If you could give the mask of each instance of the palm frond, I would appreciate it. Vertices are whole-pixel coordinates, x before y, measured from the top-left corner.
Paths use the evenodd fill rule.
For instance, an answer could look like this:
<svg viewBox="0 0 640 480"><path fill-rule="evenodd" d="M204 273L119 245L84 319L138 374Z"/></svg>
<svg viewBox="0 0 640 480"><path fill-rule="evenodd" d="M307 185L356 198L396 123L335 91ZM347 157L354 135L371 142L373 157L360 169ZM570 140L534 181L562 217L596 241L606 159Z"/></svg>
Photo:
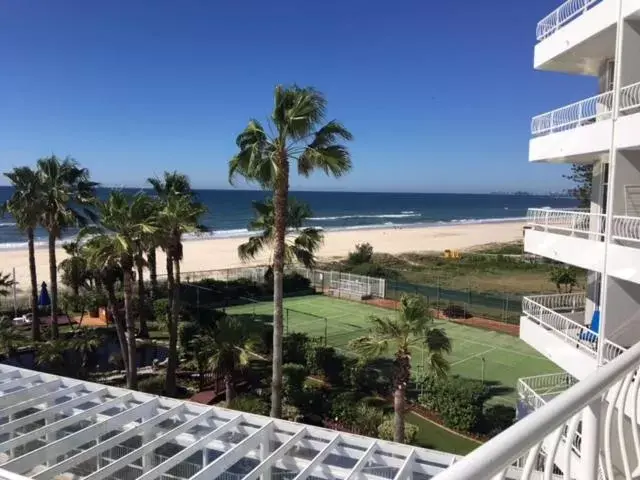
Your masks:
<svg viewBox="0 0 640 480"><path fill-rule="evenodd" d="M255 236L249 237L248 241L238 246L238 254L239 258L243 261L247 261L255 258L262 250L266 246L266 241L265 237L258 235L260 236Z"/></svg>
<svg viewBox="0 0 640 480"><path fill-rule="evenodd" d="M427 330L425 337L425 344L428 350L432 352L437 352L450 354L452 351L452 344L450 339L445 330L441 328L431 328Z"/></svg>
<svg viewBox="0 0 640 480"><path fill-rule="evenodd" d="M353 350L368 359L377 357L388 354L390 349L390 343L389 339L372 335L360 337L349 342L349 348Z"/></svg>

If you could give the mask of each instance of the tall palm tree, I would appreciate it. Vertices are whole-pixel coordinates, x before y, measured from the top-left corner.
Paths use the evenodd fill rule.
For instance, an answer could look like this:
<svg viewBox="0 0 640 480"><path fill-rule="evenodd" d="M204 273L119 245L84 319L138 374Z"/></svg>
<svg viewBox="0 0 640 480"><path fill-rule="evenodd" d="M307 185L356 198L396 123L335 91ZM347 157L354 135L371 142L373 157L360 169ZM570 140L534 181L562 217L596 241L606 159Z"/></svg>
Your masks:
<svg viewBox="0 0 640 480"><path fill-rule="evenodd" d="M168 395L174 395L176 388L176 373L178 361L177 345L178 341L178 325L180 313L180 263L183 257L183 251L182 238L184 234L192 233L203 230L199 218L206 212L206 208L197 200L195 194L192 190L188 179L185 175L175 172L165 172L163 179L149 179L149 183L153 186L162 205L158 213L158 229L159 243L166 253L167 280L169 293L169 349L165 390Z"/></svg>
<svg viewBox="0 0 640 480"><path fill-rule="evenodd" d="M318 169L337 178L351 170L351 159L348 149L338 142L352 140L352 135L342 124L334 120L324 123L327 103L323 94L310 87L300 87L295 85L290 87L276 86L274 96L275 104L266 130L258 120L253 119L235 141L240 151L229 161L229 175L231 182L237 174L274 192L274 218L275 236L273 262L274 274L274 324L273 347L273 375L271 389L271 416L280 418L282 409L282 348L283 326L283 276L284 272L286 221L291 161L295 163L299 174L306 177Z"/></svg>
<svg viewBox="0 0 640 480"><path fill-rule="evenodd" d="M322 230L316 228L304 226L305 221L311 217L311 211L307 204L299 202L293 198L289 198L286 219L287 229L292 235L285 239L285 264L290 264L297 261L308 268L313 268L315 264L315 254L322 243L324 238ZM273 249L275 241L275 210L273 200L270 198L263 202L253 202L253 208L255 212L255 218L249 223L249 229L259 232L255 235L249 237L248 241L238 246L238 255L244 261L255 258L261 251L267 248ZM272 265L272 254L269 261Z"/></svg>
<svg viewBox="0 0 640 480"><path fill-rule="evenodd" d="M48 232L49 261L52 334L54 338L58 337L57 311L58 305L58 291L56 249L56 242L61 236L64 230L73 226L82 225L95 218L92 211L86 208L95 202L95 189L97 183L90 181L89 171L79 166L77 162L69 157L61 160L54 155L50 157L42 158L37 162L38 174L41 186L43 199L43 206L40 223Z"/></svg>
<svg viewBox="0 0 640 480"><path fill-rule="evenodd" d="M395 318L383 318L375 317L371 318L372 327L369 335L353 340L350 345L353 349L368 358L384 355L394 354L394 440L402 443L404 439L406 388L411 377L411 351L412 347L425 349L427 355L425 369L435 376L446 376L449 369L449 362L444 356L452 350L451 342L444 329L433 327L433 319L430 314L428 307L423 297L416 295L403 295L400 300L400 310Z"/></svg>
<svg viewBox="0 0 640 480"><path fill-rule="evenodd" d="M4 173L14 188L11 198L4 203L2 210L11 214L20 230L26 233L28 242L28 250L31 291L30 299L32 318L32 338L34 342L40 341L40 323L38 313L38 287L35 257L35 230L38 225L43 210L42 191L39 175L29 167L18 167L9 172Z"/></svg>
<svg viewBox="0 0 640 480"><path fill-rule="evenodd" d="M124 304L125 316L128 365L127 376L127 386L133 389L137 388L136 348L135 322L133 317L132 308L133 293L132 288L135 259L138 251L137 244L142 239L156 231L156 217L147 215L149 211L147 205L150 200L148 196L142 193L132 196L114 190L104 202L98 202L96 206L100 221L99 226L84 228L82 235L99 233L104 240L94 255L104 263L115 262L122 268L123 276Z"/></svg>

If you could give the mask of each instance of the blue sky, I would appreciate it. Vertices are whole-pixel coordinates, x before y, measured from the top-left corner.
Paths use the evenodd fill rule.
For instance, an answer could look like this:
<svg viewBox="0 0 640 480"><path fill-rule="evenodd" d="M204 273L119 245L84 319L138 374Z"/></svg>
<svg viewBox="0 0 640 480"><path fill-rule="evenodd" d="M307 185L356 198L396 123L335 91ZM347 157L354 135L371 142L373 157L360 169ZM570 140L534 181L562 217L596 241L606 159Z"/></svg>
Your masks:
<svg viewBox="0 0 640 480"><path fill-rule="evenodd" d="M329 99L329 116L340 119L356 136L351 148L354 172L339 181L316 176L308 180L293 178L293 188L395 191L464 192L523 189L546 190L566 187L562 166L530 165L527 160L530 117L596 93L595 79L532 70L536 22L560 4L557 0L542 0L526 3L502 0L480 3L470 0L453 2L334 0L318 2L248 0L244 2L139 0L91 2L84 0L4 1L0 18L0 169L30 163L47 154L72 155L91 170L94 178L106 184L140 186L148 176L175 169L189 173L196 188L227 188L227 161L235 151L234 139L251 117L265 118L270 111L274 84L316 85Z"/></svg>

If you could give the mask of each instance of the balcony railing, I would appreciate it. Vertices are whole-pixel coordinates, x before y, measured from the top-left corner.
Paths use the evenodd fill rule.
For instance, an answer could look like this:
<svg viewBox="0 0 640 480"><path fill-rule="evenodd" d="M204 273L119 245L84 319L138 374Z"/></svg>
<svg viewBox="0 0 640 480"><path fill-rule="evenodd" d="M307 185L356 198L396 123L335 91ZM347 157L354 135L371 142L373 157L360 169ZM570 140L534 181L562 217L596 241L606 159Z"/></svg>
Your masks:
<svg viewBox="0 0 640 480"><path fill-rule="evenodd" d="M570 294L546 295L523 297L523 312L528 318L554 333L569 344L595 358L597 354L597 333L591 331L586 325L577 322L568 317L565 313L578 313L584 311L585 301L585 293L572 293Z"/></svg>
<svg viewBox="0 0 640 480"><path fill-rule="evenodd" d="M568 0L559 7L544 18L537 24L536 33L537 40L540 41L557 31L558 29L567 24L603 0Z"/></svg>
<svg viewBox="0 0 640 480"><path fill-rule="evenodd" d="M520 480L550 478L561 471L560 477L565 479L582 478L573 468L571 453L579 435L583 409L595 402L607 397L606 411L603 415L603 440L599 452L602 458L602 472L598 476L610 480L621 477L616 475L614 462L618 459L625 478L632 478L632 473L636 467L634 453L640 452L640 438L637 421L625 421L626 412L624 407L630 405L632 418L637 418L640 387L640 342L627 351L553 399L436 476L436 480L491 479L504 479L515 461L520 460L524 465L520 476ZM544 443L546 454L544 464L539 463L540 453ZM569 440L562 443L563 437ZM572 445L571 449L567 448L568 443Z"/></svg>
<svg viewBox="0 0 640 480"><path fill-rule="evenodd" d="M612 228L611 235L614 240L620 240L636 242L640 242L640 217L624 216L614 216L612 220Z"/></svg>
<svg viewBox="0 0 640 480"><path fill-rule="evenodd" d="M522 378L518 380L517 389L519 398L526 402L531 407L536 410L547 404L553 398L559 394L577 383L577 379L565 372Z"/></svg>
<svg viewBox="0 0 640 480"><path fill-rule="evenodd" d="M605 120L611 118L611 111L613 103L613 92L609 91L604 93L591 97L546 113L541 114L532 118L531 127L531 132L534 137L572 129L599 121Z"/></svg>
<svg viewBox="0 0 640 480"><path fill-rule="evenodd" d="M605 230L605 215L601 214L591 213L587 210L573 209L569 210L553 209L543 209L536 208L527 210L527 224L535 229L585 238L589 238L590 235L594 235L598 239L603 239Z"/></svg>

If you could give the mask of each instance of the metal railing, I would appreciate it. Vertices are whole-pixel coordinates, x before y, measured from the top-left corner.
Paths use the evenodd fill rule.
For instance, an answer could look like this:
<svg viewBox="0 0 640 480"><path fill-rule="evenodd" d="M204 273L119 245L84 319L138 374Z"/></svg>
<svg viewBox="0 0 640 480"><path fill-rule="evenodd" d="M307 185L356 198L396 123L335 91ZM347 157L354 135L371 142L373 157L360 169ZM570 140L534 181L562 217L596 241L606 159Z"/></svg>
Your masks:
<svg viewBox="0 0 640 480"><path fill-rule="evenodd" d="M551 231L555 233L565 233L569 235L581 234L583 235L592 234L603 240L605 231L605 214L591 213L587 210L574 209L570 210L556 209L547 209L533 208L527 210L527 224L532 227L546 231Z"/></svg>
<svg viewBox="0 0 640 480"><path fill-rule="evenodd" d="M580 478L580 472L573 471L571 454L577 438L584 408L606 397L606 412L603 416L603 441L600 447L603 467L602 477L611 480L618 478L615 474L615 467L621 467L625 478L633 478L631 473L635 468L635 459L640 455L640 435L638 422L625 420L629 408L631 418L637 418L640 384L637 380L640 374L640 342L627 351L597 370L591 375L559 395L462 459L434 478L440 480L487 479L491 478L502 479L510 472L514 463L520 459L524 464L519 479L549 478L558 473L557 466L561 472L560 477L565 479ZM538 462L543 443L547 454L543 466ZM564 435L570 442L561 442ZM615 465L614 457L618 458L620 463ZM566 448L569 443L573 448Z"/></svg>
<svg viewBox="0 0 640 480"><path fill-rule="evenodd" d="M554 332L566 342L587 353L595 359L597 352L597 333L593 332L586 326L572 320L558 311L580 311L584 309L585 297L583 293L578 294L545 295L529 297L523 297L523 313L531 320Z"/></svg>
<svg viewBox="0 0 640 480"><path fill-rule="evenodd" d="M620 92L620 102L619 109L621 113L636 113L636 109L640 107L640 82L633 84L623 87Z"/></svg>
<svg viewBox="0 0 640 480"><path fill-rule="evenodd" d="M611 232L612 238L617 240L636 241L640 241L640 217L624 216L616 216L618 215L612 217Z"/></svg>
<svg viewBox="0 0 640 480"><path fill-rule="evenodd" d="M533 136L539 136L561 131L573 129L591 123L608 119L611 117L611 111L613 103L613 91L608 91L600 94L537 116L532 118L531 127L531 132Z"/></svg>
<svg viewBox="0 0 640 480"><path fill-rule="evenodd" d="M603 363L609 362L613 360L624 353L627 349L618 345L615 343L607 339L603 339L602 354Z"/></svg>
<svg viewBox="0 0 640 480"><path fill-rule="evenodd" d="M555 10L538 22L536 29L536 39L540 41L548 37L560 28L579 16L603 0L568 0Z"/></svg>

